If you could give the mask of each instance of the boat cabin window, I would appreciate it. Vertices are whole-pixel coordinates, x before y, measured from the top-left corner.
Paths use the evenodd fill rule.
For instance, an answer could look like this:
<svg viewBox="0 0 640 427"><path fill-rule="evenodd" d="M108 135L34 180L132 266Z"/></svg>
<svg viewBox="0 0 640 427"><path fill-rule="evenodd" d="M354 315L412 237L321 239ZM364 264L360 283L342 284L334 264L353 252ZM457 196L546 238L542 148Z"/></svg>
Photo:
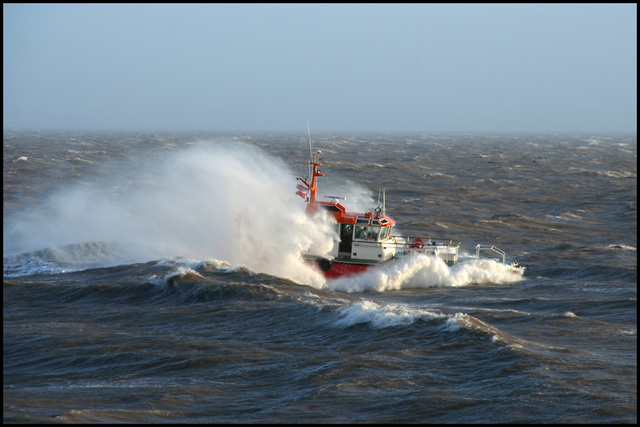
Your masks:
<svg viewBox="0 0 640 427"><path fill-rule="evenodd" d="M358 239L377 241L379 236L380 231L380 227L368 226L355 226L355 237Z"/></svg>
<svg viewBox="0 0 640 427"><path fill-rule="evenodd" d="M376 241L382 241L387 240L390 236L392 226L381 227L373 226L363 226L355 225L355 237L356 239Z"/></svg>
<svg viewBox="0 0 640 427"><path fill-rule="evenodd" d="M391 228L392 227L388 226L386 227L382 227L380 233L379 240L382 241L388 239L390 234Z"/></svg>

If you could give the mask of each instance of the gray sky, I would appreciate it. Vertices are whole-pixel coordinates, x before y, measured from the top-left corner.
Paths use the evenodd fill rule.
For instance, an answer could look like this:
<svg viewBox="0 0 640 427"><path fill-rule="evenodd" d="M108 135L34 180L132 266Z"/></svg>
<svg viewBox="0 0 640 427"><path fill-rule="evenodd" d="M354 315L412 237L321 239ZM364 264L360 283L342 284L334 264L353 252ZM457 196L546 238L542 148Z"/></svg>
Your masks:
<svg viewBox="0 0 640 427"><path fill-rule="evenodd" d="M467 132L637 132L637 4L526 4L522 5L346 4L161 4L141 5L119 4L3 4L3 128L120 130L305 131L308 117L312 131Z"/></svg>

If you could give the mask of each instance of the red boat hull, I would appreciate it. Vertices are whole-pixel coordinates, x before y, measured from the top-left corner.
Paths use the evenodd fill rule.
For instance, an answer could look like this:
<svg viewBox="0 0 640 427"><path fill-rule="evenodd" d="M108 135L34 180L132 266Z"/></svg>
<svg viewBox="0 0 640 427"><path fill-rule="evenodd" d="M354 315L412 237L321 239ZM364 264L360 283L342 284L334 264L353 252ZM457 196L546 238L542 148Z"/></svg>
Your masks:
<svg viewBox="0 0 640 427"><path fill-rule="evenodd" d="M345 263L338 261L331 261L325 259L321 260L313 261L308 260L307 263L316 267L321 271L326 278L332 279L360 274L369 268L373 267L377 264L365 264Z"/></svg>

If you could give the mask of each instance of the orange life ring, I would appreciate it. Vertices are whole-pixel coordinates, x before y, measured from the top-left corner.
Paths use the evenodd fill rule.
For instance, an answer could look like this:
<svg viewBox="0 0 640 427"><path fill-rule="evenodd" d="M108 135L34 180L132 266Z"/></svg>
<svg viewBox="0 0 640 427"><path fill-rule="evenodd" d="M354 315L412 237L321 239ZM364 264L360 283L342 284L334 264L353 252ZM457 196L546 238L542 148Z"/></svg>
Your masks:
<svg viewBox="0 0 640 427"><path fill-rule="evenodd" d="M424 246L424 241L421 239L416 237L410 246L410 248L415 248L422 249Z"/></svg>

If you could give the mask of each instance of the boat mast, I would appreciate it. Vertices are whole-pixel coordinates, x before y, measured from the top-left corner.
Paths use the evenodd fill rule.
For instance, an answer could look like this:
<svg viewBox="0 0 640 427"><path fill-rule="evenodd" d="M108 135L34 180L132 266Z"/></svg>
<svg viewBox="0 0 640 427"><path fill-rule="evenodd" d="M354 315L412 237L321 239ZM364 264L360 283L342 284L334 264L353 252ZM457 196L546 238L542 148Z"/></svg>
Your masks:
<svg viewBox="0 0 640 427"><path fill-rule="evenodd" d="M382 215L383 217L386 216L386 190L384 187L382 190L383 197L382 210Z"/></svg>
<svg viewBox="0 0 640 427"><path fill-rule="evenodd" d="M307 179L311 180L310 184L302 178L297 178L302 181L309 190L309 201L308 199L309 206L315 204L317 196L317 189L316 178L322 176L326 175L319 173L318 168L321 164L319 157L320 153L319 149L317 153L313 153L313 149L309 126L307 118L307 122L309 141L310 158L309 165L309 175Z"/></svg>
<svg viewBox="0 0 640 427"><path fill-rule="evenodd" d="M308 175L307 176L310 180L312 176L312 172L311 165L313 161L313 156L312 139L311 139L309 123L308 118L306 120L308 132L309 150L309 158L310 162L308 171Z"/></svg>
<svg viewBox="0 0 640 427"><path fill-rule="evenodd" d="M310 192L309 201L310 204L314 204L316 202L317 190L318 188L316 182L316 178L322 176L326 176L319 172L318 168L321 164L319 157L320 151L319 149L318 152L313 155L310 164L312 167L312 178L311 183L309 187Z"/></svg>
<svg viewBox="0 0 640 427"><path fill-rule="evenodd" d="M376 211L377 212L382 216L386 216L386 197L385 188L381 188L383 189L379 189L378 199ZM381 201L381 193L382 195L382 204Z"/></svg>

